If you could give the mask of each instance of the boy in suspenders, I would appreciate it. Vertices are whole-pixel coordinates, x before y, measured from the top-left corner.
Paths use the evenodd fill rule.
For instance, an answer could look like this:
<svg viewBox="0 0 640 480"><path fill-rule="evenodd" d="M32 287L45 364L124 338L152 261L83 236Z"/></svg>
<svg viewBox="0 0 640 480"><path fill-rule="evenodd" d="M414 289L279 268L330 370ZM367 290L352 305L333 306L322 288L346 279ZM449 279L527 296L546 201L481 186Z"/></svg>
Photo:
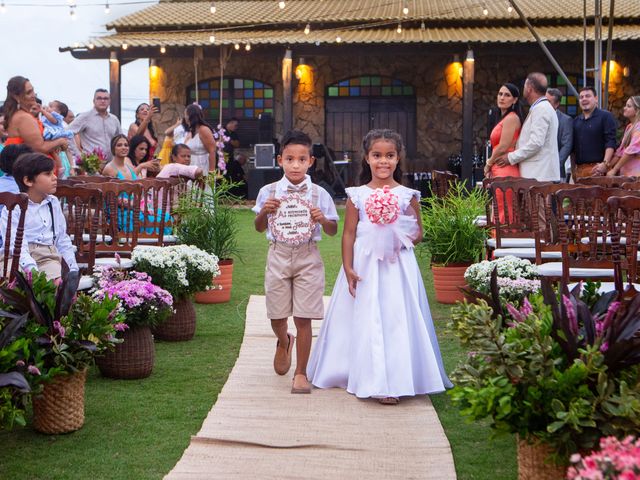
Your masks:
<svg viewBox="0 0 640 480"><path fill-rule="evenodd" d="M258 232L265 232L270 243L265 274L265 288L267 311L274 332L278 339L274 359L274 368L277 374L284 375L289 371L291 364L291 355L296 338L287 331L289 316L293 316L297 332L297 344L296 351L297 361L291 393L311 393L311 386L306 377L306 367L310 353L312 338L311 319L319 319L324 317L323 295L324 291L324 266L316 244L321 238L321 230L332 236L336 234L338 216L333 201L327 191L312 182L306 173L314 162L311 139L301 131L289 131L282 139L278 163L284 170L284 177L277 182L261 187L253 210L256 214L255 227ZM316 228L309 242L293 246L276 240L268 228L268 217L279 209L280 199L289 193L295 193L312 202L311 217L316 223Z"/></svg>

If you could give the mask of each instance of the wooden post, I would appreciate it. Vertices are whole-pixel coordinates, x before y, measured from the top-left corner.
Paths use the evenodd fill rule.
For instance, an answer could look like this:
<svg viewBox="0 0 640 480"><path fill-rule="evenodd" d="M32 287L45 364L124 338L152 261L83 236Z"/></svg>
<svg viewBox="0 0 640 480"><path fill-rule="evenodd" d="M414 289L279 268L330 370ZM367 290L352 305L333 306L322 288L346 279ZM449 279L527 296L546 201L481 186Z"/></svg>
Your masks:
<svg viewBox="0 0 640 480"><path fill-rule="evenodd" d="M473 147L474 143L473 124L473 91L475 71L475 64L474 55L472 50L468 50L463 66L463 111L462 142L462 161L461 172L462 178L466 181L468 186L471 186L473 175Z"/></svg>
<svg viewBox="0 0 640 480"><path fill-rule="evenodd" d="M292 51L287 48L282 63L283 95L283 110L284 114L283 121L283 134L293 128L292 101Z"/></svg>
<svg viewBox="0 0 640 480"><path fill-rule="evenodd" d="M110 112L121 120L121 65L117 53L113 50L110 54L109 65L110 100Z"/></svg>

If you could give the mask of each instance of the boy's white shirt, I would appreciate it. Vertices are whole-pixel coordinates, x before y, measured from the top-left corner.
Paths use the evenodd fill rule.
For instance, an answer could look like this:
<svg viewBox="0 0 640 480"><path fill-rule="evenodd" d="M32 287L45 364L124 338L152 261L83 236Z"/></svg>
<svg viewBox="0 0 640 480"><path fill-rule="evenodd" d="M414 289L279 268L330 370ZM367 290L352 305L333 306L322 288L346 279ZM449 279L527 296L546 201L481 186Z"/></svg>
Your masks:
<svg viewBox="0 0 640 480"><path fill-rule="evenodd" d="M329 193L322 187L315 185L318 193L318 204L314 206L319 208L328 220L333 220L338 221L339 219L335 205ZM275 198L283 198L287 193L287 187L299 188L306 183L307 189L305 196L307 200L312 201L312 192L313 186L309 175L305 175L305 180L297 185L292 184L285 175L276 183ZM265 203L269 198L271 194L271 183L262 187L258 194L255 206L251 209L257 214L259 214ZM311 240L317 241L321 240L322 230L321 225L317 224ZM267 224L266 236L269 241L274 240Z"/></svg>
<svg viewBox="0 0 640 480"><path fill-rule="evenodd" d="M26 271L37 269L37 264L30 254L28 244L52 245L56 247L58 252L67 264L70 270L78 270L75 254L71 240L66 231L66 222L58 198L49 194L41 203L36 203L30 200L25 217L23 241L19 263L21 268ZM20 215L20 207L15 207L12 212L12 225L10 251L13 252L17 227ZM4 208L0 217L0 232L6 232L8 217L8 209ZM55 243L51 225L51 211L52 211L56 236ZM52 210L48 208L51 202Z"/></svg>

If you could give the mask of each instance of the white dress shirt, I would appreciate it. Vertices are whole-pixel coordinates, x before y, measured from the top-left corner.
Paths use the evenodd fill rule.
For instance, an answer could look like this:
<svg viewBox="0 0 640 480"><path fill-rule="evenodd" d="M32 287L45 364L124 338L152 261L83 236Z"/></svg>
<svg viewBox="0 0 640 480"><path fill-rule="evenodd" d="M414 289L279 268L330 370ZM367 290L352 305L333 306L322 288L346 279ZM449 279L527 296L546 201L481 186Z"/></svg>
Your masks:
<svg viewBox="0 0 640 480"><path fill-rule="evenodd" d="M49 194L42 202L36 203L30 200L28 206L25 218L23 241L19 263L21 268L26 271L37 269L37 264L30 254L28 244L37 244L51 246L55 246L61 256L66 262L70 270L78 270L75 254L71 240L66 231L66 222L58 198ZM21 211L19 207L15 207L12 212L12 225L10 251L13 252L17 227ZM5 208L0 216L0 232L6 232L9 211ZM52 225L52 213L53 215L53 228Z"/></svg>
<svg viewBox="0 0 640 480"><path fill-rule="evenodd" d="M335 205L329 193L323 188L318 185L314 185L318 193L318 204L314 206L319 208L328 220L333 220L338 221L339 217L336 210ZM310 176L306 175L304 181L297 185L292 184L284 175L276 184L275 198L283 198L287 193L287 187L299 188L306 184L307 189L306 194L306 199L311 202L313 186ZM259 214L265 203L271 195L271 183L262 187L259 192L256 201L256 205L251 209L257 214ZM322 232L320 224L317 224L311 240L320 241ZM266 236L269 241L274 240L267 224Z"/></svg>
<svg viewBox="0 0 640 480"><path fill-rule="evenodd" d="M560 170L557 140L558 128L558 119L555 111L546 98L542 96L531 106L530 111L522 127L515 151L508 153L507 157L510 164L520 164L520 175L524 178L530 178L542 181L560 181Z"/></svg>

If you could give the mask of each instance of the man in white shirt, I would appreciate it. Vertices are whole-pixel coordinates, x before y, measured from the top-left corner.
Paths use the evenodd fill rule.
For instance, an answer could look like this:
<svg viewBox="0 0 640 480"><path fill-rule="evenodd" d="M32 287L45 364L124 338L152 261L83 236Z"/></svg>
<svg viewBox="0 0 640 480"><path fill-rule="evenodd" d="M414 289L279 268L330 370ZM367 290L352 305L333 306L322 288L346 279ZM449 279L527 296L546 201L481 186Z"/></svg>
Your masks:
<svg viewBox="0 0 640 480"><path fill-rule="evenodd" d="M528 75L523 90L523 97L531 106L527 117L522 127L515 151L506 154L497 161L498 165L505 166L518 164L520 168L520 175L525 178L532 178L541 181L560 181L560 169L557 139L558 131L558 119L555 111L546 97L547 83L546 75L535 72Z"/></svg>

